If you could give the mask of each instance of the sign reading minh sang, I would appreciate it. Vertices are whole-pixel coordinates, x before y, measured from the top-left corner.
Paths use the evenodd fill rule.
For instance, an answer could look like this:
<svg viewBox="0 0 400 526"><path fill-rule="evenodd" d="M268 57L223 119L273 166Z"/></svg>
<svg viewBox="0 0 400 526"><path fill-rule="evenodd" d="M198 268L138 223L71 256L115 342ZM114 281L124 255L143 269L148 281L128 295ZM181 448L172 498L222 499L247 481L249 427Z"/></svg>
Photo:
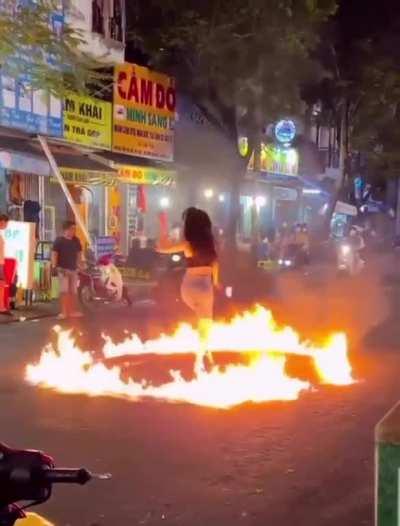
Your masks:
<svg viewBox="0 0 400 526"><path fill-rule="evenodd" d="M64 138L69 141L75 143L96 148L106 149L111 150L111 117L112 113L111 104L98 99L76 95L70 95L64 99Z"/></svg>
<svg viewBox="0 0 400 526"><path fill-rule="evenodd" d="M174 79L167 76L133 64L126 63L115 67L114 95L113 138L113 150L128 154L161 160L172 161L174 152L174 128L176 105L176 93Z"/></svg>

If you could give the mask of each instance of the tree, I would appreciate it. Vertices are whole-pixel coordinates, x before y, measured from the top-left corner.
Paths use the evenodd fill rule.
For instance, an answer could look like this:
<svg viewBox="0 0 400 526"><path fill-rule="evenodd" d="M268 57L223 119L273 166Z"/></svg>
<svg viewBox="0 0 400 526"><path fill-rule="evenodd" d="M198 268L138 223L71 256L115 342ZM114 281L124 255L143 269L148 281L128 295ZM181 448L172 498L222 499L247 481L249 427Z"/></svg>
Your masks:
<svg viewBox="0 0 400 526"><path fill-rule="evenodd" d="M0 8L0 60L1 70L3 74L15 79L23 78L26 84L33 89L46 89L54 95L61 98L69 91L86 93L89 85L96 85L107 77L98 67L105 67L88 54L79 50L84 42L83 34L64 21L59 27L61 31L57 30L57 17L60 13L60 2L56 0L40 0L30 1L2 0ZM69 5L65 5L65 14L72 13L72 9Z"/></svg>
<svg viewBox="0 0 400 526"><path fill-rule="evenodd" d="M300 94L302 83L319 72L311 57L311 51L318 42L318 29L320 24L335 12L335 2L331 0L270 0L267 6L264 0L218 0L199 2L192 0L148 0L145 6L135 9L128 18L131 22L130 39L147 52L156 66L173 73L184 90L190 93L207 116L229 140L232 147L230 240L234 241L239 213L239 191L251 155L260 148L262 129L277 118L301 112L303 108ZM247 137L249 147L244 157L239 153L238 142L241 136Z"/></svg>
<svg viewBox="0 0 400 526"><path fill-rule="evenodd" d="M400 77L398 66L400 58L399 43L400 14L395 0L382 0L377 10L375 1L367 0L356 0L352 2L341 0L337 15L326 28L326 37L322 41L319 51L319 59L328 74L321 82L309 85L306 91L309 104L320 103L322 110L317 119L321 125L335 126L337 131L337 141L341 155L340 176L337 187L337 195L352 192L354 176L359 175L361 171L372 182L392 176L400 176L400 140L398 103L400 95ZM361 167L359 159L364 159Z"/></svg>

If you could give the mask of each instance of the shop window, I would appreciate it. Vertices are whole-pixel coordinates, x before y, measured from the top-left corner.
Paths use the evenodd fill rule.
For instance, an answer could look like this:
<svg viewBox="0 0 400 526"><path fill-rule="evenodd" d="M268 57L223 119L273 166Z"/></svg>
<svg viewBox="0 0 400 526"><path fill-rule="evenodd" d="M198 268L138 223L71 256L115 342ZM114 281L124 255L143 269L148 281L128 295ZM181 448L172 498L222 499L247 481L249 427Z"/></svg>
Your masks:
<svg viewBox="0 0 400 526"><path fill-rule="evenodd" d="M119 42L123 42L124 38L123 31L123 17L122 0L114 0L113 10L113 14L110 18L110 38Z"/></svg>
<svg viewBox="0 0 400 526"><path fill-rule="evenodd" d="M104 28L103 5L103 0L92 0L92 32L100 34L104 36L105 33Z"/></svg>
<svg viewBox="0 0 400 526"><path fill-rule="evenodd" d="M101 35L106 38L121 42L124 40L123 29L123 0L92 0L92 30L93 32Z"/></svg>

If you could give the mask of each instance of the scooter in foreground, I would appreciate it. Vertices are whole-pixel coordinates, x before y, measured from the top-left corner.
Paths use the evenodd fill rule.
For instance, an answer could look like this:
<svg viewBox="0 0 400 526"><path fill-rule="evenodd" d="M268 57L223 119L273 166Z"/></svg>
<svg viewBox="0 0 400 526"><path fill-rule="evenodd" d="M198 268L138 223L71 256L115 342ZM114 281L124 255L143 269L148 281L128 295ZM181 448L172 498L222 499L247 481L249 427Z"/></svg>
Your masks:
<svg viewBox="0 0 400 526"><path fill-rule="evenodd" d="M24 511L26 508L44 503L51 497L53 485L62 483L83 485L92 479L106 480L111 478L110 474L95 475L83 468L78 469L64 468L56 468L51 457L39 451L29 450L19 450L10 448L0 443L0 526L14 526L18 520L18 525L24 526L25 523L29 524L29 519ZM28 502L23 506L18 506L19 502ZM44 520L42 524L49 524Z"/></svg>

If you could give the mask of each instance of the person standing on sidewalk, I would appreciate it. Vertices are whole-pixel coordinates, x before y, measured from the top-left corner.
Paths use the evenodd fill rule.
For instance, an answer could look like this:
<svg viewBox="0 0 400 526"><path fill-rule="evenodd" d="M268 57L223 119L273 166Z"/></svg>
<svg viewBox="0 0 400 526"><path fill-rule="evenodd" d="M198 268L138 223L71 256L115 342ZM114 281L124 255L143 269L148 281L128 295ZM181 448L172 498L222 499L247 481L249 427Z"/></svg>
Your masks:
<svg viewBox="0 0 400 526"><path fill-rule="evenodd" d="M5 241L3 235L3 233L7 227L9 219L7 215L3 214L0 214L0 315L11 315L10 311L6 308L5 301L5 290L6 284L4 267L5 249Z"/></svg>
<svg viewBox="0 0 400 526"><path fill-rule="evenodd" d="M60 294L61 312L59 316L60 319L65 319L69 317L75 318L82 317L82 313L78 307L77 286L78 288L78 268L82 263L82 247L80 242L76 235L76 224L72 221L66 221L63 225L63 235L54 241L52 255L52 265L53 271L59 278Z"/></svg>

